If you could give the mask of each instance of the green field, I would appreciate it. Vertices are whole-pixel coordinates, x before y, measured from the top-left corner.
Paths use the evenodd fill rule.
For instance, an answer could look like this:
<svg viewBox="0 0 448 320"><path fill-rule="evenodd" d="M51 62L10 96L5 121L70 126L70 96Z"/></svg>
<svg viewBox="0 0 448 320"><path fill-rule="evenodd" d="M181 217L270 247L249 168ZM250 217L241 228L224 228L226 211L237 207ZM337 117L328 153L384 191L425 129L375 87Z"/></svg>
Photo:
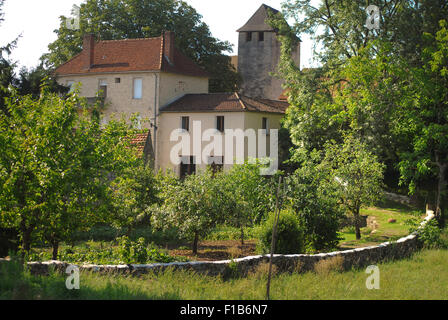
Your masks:
<svg viewBox="0 0 448 320"><path fill-rule="evenodd" d="M362 240L356 240L355 232L354 228L345 228L339 233L342 239L340 243L341 248L345 249L375 245L385 242L398 240L400 238L406 236L410 233L410 225L408 222L410 219L423 220L424 218L423 210L419 210L415 208L388 201L384 201L383 203L378 203L376 207L367 208L361 210L361 215L368 216L375 219L378 225L377 230L370 227L361 228ZM388 223L389 219L395 219L396 223Z"/></svg>
<svg viewBox="0 0 448 320"><path fill-rule="evenodd" d="M103 276L82 273L80 277L80 290L70 291L65 288L65 278L54 274L48 277L35 277L23 272L11 263L4 263L1 268L0 279L0 299L7 299L166 299L245 300L249 299L262 300L265 296L266 274L264 270L244 278L238 278L225 281L218 277L213 278L185 272L168 272L158 275L147 275L140 278L119 276ZM274 276L271 290L273 299L290 300L347 299L448 299L448 250L425 250L408 259L379 265L380 273L380 290L367 290L365 283L368 276L364 270L354 270L342 273L334 271L323 274L312 272L304 274L282 274Z"/></svg>

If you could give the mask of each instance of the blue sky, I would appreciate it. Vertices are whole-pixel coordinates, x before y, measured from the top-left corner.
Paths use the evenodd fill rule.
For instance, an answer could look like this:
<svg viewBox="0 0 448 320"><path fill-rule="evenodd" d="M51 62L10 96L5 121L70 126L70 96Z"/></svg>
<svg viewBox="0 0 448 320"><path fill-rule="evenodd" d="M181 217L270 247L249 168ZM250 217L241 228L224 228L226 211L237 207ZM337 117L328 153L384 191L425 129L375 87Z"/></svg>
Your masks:
<svg viewBox="0 0 448 320"><path fill-rule="evenodd" d="M5 20L0 28L0 46L12 41L20 34L22 35L17 48L13 51L12 59L19 62L20 66L32 67L38 64L40 56L47 51L48 44L56 39L56 35L53 31L59 27L59 15L69 16L73 4L80 4L84 0L6 0L4 8ZM213 35L221 40L226 40L235 45L233 54L237 54L237 47L238 35L236 30L242 26L263 3L271 6L277 9L281 9L282 0L184 0L191 5L203 16L203 20L208 24ZM312 42L306 37L302 37L302 67L309 67L312 56Z"/></svg>

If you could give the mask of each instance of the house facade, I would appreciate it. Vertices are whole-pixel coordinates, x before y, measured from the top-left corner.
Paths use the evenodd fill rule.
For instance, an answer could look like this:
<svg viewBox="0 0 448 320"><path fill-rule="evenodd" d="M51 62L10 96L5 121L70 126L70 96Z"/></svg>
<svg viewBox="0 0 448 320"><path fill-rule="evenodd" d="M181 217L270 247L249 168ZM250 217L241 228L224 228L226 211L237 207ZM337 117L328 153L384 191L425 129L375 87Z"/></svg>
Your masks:
<svg viewBox="0 0 448 320"><path fill-rule="evenodd" d="M146 141L143 150L151 150L151 156L155 170L172 170L182 177L202 169L209 165L220 170L226 170L236 163L261 155L270 156L271 146L275 146L276 138L270 135L270 129L279 129L281 120L288 106L286 102L259 94L253 96L236 93L210 94L208 90L209 75L175 47L175 35L171 32L166 32L157 38L97 41L92 34L84 37L82 52L56 69L55 73L59 84L74 88L78 87L81 95L89 100L93 100L100 96L104 98L103 121L107 122L114 116L119 117L123 115L128 118L137 114L143 134L139 136L139 142ZM226 133L234 133L234 146L230 148L230 141L225 141ZM210 141L224 140L216 146L210 150ZM246 61L249 57L238 57L238 63ZM244 145L241 148L241 132ZM253 55L250 51L244 55ZM258 82L255 86L264 85ZM254 132L257 138L253 140Z"/></svg>

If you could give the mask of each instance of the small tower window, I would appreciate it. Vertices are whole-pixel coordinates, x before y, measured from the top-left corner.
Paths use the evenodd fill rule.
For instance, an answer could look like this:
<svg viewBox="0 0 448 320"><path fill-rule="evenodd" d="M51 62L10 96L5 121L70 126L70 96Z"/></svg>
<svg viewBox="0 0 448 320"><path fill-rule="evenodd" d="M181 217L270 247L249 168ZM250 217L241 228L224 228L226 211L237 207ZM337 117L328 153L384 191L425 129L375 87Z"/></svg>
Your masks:
<svg viewBox="0 0 448 320"><path fill-rule="evenodd" d="M247 32L246 35L246 41L248 42L252 41L252 32Z"/></svg>
<svg viewBox="0 0 448 320"><path fill-rule="evenodd" d="M258 35L258 39L260 42L264 41L264 32L259 32Z"/></svg>

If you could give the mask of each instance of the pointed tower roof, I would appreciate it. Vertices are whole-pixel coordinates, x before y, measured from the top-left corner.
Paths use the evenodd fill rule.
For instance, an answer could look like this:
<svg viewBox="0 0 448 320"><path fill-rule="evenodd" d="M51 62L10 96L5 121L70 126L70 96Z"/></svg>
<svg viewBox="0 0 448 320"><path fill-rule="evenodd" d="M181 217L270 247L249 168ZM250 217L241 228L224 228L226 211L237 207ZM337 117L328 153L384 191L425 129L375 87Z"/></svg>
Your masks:
<svg viewBox="0 0 448 320"><path fill-rule="evenodd" d="M266 23L266 19L268 19L269 18L268 11L272 11L272 13L277 14L279 11L265 4L262 4L261 6L249 20L244 26L237 30L237 32L246 32L269 31L275 31L271 26Z"/></svg>

